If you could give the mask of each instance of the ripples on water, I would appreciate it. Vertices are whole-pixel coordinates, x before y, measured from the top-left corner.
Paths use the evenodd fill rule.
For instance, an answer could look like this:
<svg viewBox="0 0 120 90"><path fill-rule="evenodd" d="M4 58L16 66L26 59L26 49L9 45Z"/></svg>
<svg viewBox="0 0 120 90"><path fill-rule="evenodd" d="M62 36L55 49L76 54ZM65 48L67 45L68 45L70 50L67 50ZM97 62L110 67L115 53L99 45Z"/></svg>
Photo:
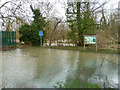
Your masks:
<svg viewBox="0 0 120 90"><path fill-rule="evenodd" d="M95 83L96 83L102 87L105 82L106 87L118 87L118 61L118 56L115 54L100 54L83 52L75 51L60 50L48 49L37 48L33 47L34 48L19 49L8 51L3 51L2 56L2 87L17 88L48 88L53 87L53 86L56 82L63 81L67 81L72 78L78 78L82 81L87 81L94 84Z"/></svg>

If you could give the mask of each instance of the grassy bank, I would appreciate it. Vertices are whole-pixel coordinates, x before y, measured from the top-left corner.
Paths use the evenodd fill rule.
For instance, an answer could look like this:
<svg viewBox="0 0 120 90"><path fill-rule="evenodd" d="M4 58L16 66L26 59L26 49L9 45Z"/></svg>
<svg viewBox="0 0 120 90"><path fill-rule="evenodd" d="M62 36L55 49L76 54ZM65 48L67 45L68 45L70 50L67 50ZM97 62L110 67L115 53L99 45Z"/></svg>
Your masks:
<svg viewBox="0 0 120 90"><path fill-rule="evenodd" d="M83 52L95 52L96 54L96 48L94 47L86 47L84 51L84 47L80 47L76 46L75 47L69 46L50 46L52 47L44 46L46 47L41 47L44 48L56 49L63 50L71 50ZM114 54L118 54L118 50L108 49L99 49L98 48L97 53L103 53Z"/></svg>
<svg viewBox="0 0 120 90"><path fill-rule="evenodd" d="M52 47L47 46L43 46L39 48L48 48L53 49L66 50L71 50L83 52L92 52L96 53L96 48L94 47L86 47L84 51L84 47L76 46L50 46ZM98 48L97 53L101 53L114 54L119 54L118 49L114 50L115 49L99 49ZM3 49L1 50L5 51L18 48L25 48L34 47L36 46L32 46L23 44L20 45L19 43L16 47L11 47Z"/></svg>
<svg viewBox="0 0 120 90"><path fill-rule="evenodd" d="M99 85L95 84L93 84L86 82L80 83L80 80L78 79L76 80L75 80L63 83L65 82L61 81L63 82L58 82L52 87L57 88L100 88Z"/></svg>

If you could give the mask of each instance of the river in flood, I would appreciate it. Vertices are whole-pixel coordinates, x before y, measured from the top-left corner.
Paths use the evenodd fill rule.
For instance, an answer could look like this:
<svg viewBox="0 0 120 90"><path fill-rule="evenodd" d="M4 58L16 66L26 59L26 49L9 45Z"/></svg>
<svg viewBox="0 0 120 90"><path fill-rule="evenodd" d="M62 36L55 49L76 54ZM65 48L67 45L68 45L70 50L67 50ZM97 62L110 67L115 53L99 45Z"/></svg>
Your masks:
<svg viewBox="0 0 120 90"><path fill-rule="evenodd" d="M75 78L78 78L82 81L80 82L86 81L93 84L97 84L103 88L104 82L106 87L117 88L118 88L118 55L116 54L108 54L92 53L67 50L47 49L46 48L30 47L31 48L19 49L11 50L2 52L2 87L5 88L52 88L55 83L58 82L62 81L66 82Z"/></svg>

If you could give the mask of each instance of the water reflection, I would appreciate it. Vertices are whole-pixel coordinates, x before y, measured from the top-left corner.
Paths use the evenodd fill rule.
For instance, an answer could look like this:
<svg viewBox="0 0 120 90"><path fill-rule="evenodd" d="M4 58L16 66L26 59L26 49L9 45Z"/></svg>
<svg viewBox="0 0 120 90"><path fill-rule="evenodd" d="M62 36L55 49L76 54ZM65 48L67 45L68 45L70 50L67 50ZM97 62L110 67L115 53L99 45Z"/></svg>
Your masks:
<svg viewBox="0 0 120 90"><path fill-rule="evenodd" d="M118 81L118 75L117 55L102 54L90 53L74 51L60 50L45 49L33 47L31 48L22 49L18 49L11 51L4 51L2 54L2 77L3 87L7 87L12 88L10 87L19 88L24 88L22 87L29 88L48 88L53 87L54 84L59 81L63 81L67 82L71 80L72 77L72 79L79 78L81 81L81 85L83 81L87 81L93 83L98 83L101 87L105 81L106 86L111 86L112 83L112 87L117 87ZM112 56L111 57L111 58L108 57Z"/></svg>
<svg viewBox="0 0 120 90"><path fill-rule="evenodd" d="M0 89L2 89L2 51L0 51Z"/></svg>
<svg viewBox="0 0 120 90"><path fill-rule="evenodd" d="M91 53L82 52L84 53L80 53L79 58L79 63L78 68L77 72L78 70L77 74L79 74L79 77L81 81L87 81L91 83L96 84L96 82L99 86L104 87L109 87L113 88L114 87L118 88L118 66L117 64L118 60L117 55L103 54L105 55L101 54ZM104 59L106 58L109 60ZM113 58L110 58L111 57Z"/></svg>
<svg viewBox="0 0 120 90"><path fill-rule="evenodd" d="M76 78L80 79L80 84L82 84L85 80L87 83L88 79L89 78L94 74L94 73L97 66L96 65L96 59L97 59L96 55L93 54L95 53L87 53L81 52L80 54L79 52L79 57L78 62L79 60L77 69L76 74Z"/></svg>

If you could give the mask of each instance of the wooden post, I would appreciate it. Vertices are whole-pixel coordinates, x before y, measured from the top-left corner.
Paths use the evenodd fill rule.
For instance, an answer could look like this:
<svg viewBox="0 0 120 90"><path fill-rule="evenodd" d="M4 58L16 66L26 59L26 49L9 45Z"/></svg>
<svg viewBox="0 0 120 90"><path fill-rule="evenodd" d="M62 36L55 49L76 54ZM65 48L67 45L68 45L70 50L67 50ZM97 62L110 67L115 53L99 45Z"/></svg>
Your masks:
<svg viewBox="0 0 120 90"><path fill-rule="evenodd" d="M97 51L97 34L96 36L96 53Z"/></svg>
<svg viewBox="0 0 120 90"><path fill-rule="evenodd" d="M84 44L84 51L85 49L85 42Z"/></svg>
<svg viewBox="0 0 120 90"><path fill-rule="evenodd" d="M96 44L96 53L97 51L97 42Z"/></svg>
<svg viewBox="0 0 120 90"><path fill-rule="evenodd" d="M85 35L84 37L84 51L85 49Z"/></svg>

